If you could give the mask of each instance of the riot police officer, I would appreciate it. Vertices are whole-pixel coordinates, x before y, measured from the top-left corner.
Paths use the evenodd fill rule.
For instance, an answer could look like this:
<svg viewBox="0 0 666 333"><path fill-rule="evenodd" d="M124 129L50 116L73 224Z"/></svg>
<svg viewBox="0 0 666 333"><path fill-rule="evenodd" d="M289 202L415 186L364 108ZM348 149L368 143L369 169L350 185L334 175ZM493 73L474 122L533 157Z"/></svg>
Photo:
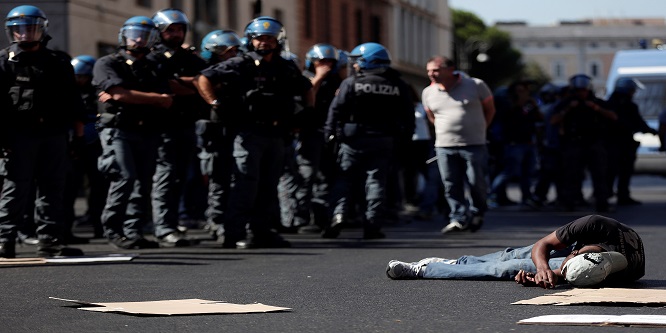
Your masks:
<svg viewBox="0 0 666 333"><path fill-rule="evenodd" d="M346 220L353 198L351 189L358 189L360 185L365 187L365 215L363 239L385 238L381 230L381 218L385 204L385 188L395 143L405 138L411 138L415 124L413 106L408 85L400 78L400 74L390 67L391 59L388 50L379 43L364 43L353 49L350 54L357 73L347 78L341 83L338 94L331 103L325 128L325 135L328 140L336 140L340 142L338 174L332 193L331 205L334 206L332 223L322 236L332 238L337 237ZM359 184L356 180L364 181L364 184Z"/></svg>
<svg viewBox="0 0 666 333"><path fill-rule="evenodd" d="M290 194L295 207L292 220L290 226L298 228L299 233L321 232L327 225L329 220L328 194L329 190L328 184L329 174L333 172L334 159L327 157L328 150L323 149L325 145L323 131L329 107L342 80L337 72L338 66L339 50L330 44L320 43L312 46L306 54L304 75L310 78L315 98L314 112L304 112L298 120L298 128L297 141L294 157L295 169L290 177L285 177L293 182L285 187L293 189ZM314 219L311 222L311 214Z"/></svg>
<svg viewBox="0 0 666 333"><path fill-rule="evenodd" d="M162 115L164 126L158 150L156 169L153 179L152 201L154 232L163 247L189 246L193 241L178 229L179 221L179 204L188 180L188 170L195 158L195 139L194 124L196 120L206 117L207 107L192 83L194 77L206 66L205 61L191 51L182 47L189 25L189 20L183 12L177 9L168 8L157 12L152 19L160 32L160 42L156 44L148 57L157 63L162 76L168 77L170 86L175 96L173 106ZM200 179L189 179L194 184L203 183ZM195 171L199 171L198 166Z"/></svg>
<svg viewBox="0 0 666 333"><path fill-rule="evenodd" d="M658 135L658 131L650 127L641 116L638 105L633 100L634 95L638 89L643 89L642 82L632 78L622 78L617 82L614 90L607 101L608 107L617 114L618 121L614 122L607 136L608 168L608 179L609 189L611 194L616 187L617 205L638 205L642 203L632 198L630 194L630 188L631 178L634 172L634 166L637 156L637 150L640 144L634 138L634 133L648 133Z"/></svg>
<svg viewBox="0 0 666 333"><path fill-rule="evenodd" d="M76 77L76 81L85 107L84 136L73 146L78 146L72 153L72 169L69 175L66 198L66 208L73 222L74 216L74 206L85 175L88 183L87 210L82 219L87 224L93 227L95 238L100 238L104 235L100 219L106 199L109 186L108 182L97 168L97 161L102 152L101 142L96 127L97 115L99 114L101 105L98 101L97 92L92 84L93 68L96 61L95 57L88 55L80 55L73 58L71 62Z"/></svg>
<svg viewBox="0 0 666 333"><path fill-rule="evenodd" d="M10 258L15 257L15 238L24 213L28 213L28 200L34 200L30 193L36 185L35 218L38 240L37 256L72 255L82 255L80 250L65 247L64 194L68 161L67 141L70 129L74 127L76 136L82 136L83 103L77 89L69 55L49 49L46 44L50 38L47 33L48 20L44 12L35 6L23 5L10 10L5 20L5 29L11 45L0 51L0 145L2 151L0 158L0 171L5 177L0 198L0 257Z"/></svg>
<svg viewBox="0 0 666 333"><path fill-rule="evenodd" d="M221 81L215 91L218 101L223 107L216 107L211 110L209 118L197 121L197 127L198 145L200 149L199 156L201 163L201 172L208 177L208 207L206 211L207 223L206 227L214 238L224 235L223 220L227 206L233 161L233 141L237 130L234 118L242 109L242 98L238 95L229 94L232 90L225 88L225 83ZM201 57L206 60L209 67L237 56L241 43L237 34L230 30L213 30L202 39L201 46Z"/></svg>
<svg viewBox="0 0 666 333"><path fill-rule="evenodd" d="M270 228L271 221L275 220L278 182L283 169L284 145L284 138L291 130L294 111L295 96L304 95L310 90L311 84L300 72L293 62L284 59L280 56L281 46L278 39L283 32L283 24L271 17L263 16L254 19L245 27L245 35L248 39L248 52L241 57L233 58L204 70L199 77L198 86L200 93L213 108L219 108L222 113L238 113L238 132L235 137L233 152L234 159L233 172L234 180L230 190L227 215L224 222L224 247L258 248L287 247L291 244ZM223 89L229 90L225 95L241 97L244 103L241 110L228 110L213 87L219 83L224 83ZM251 235L247 237L246 226L249 222Z"/></svg>
<svg viewBox="0 0 666 333"><path fill-rule="evenodd" d="M563 192L562 199L566 209L575 210L575 201L581 191L583 177L587 167L591 176L595 203L595 211L600 212L609 212L608 200L610 191L607 181L607 156L604 139L610 123L617 121L617 114L608 109L604 101L594 96L592 89L592 79L584 74L576 74L569 79L570 96L561 100L555 108L555 113L551 119L551 122L560 126L562 155L563 159Z"/></svg>
<svg viewBox="0 0 666 333"><path fill-rule="evenodd" d="M93 83L99 92L99 98L105 108L98 122L103 149L103 153L98 162L98 167L111 182L106 203L101 219L110 245L117 248L127 249L156 248L159 244L143 237L142 228L149 216L151 180L155 170L157 148L163 128L162 115L174 104L167 78L160 76L157 64L146 57L159 38L159 30L150 18L143 16L136 16L126 20L119 32L119 51L100 58L95 64L93 74Z"/></svg>

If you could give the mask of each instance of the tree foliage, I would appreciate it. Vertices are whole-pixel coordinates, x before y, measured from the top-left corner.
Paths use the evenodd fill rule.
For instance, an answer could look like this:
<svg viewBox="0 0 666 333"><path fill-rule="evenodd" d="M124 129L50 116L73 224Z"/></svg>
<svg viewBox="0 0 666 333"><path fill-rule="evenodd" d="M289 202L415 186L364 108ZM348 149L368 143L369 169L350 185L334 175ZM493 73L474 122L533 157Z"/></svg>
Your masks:
<svg viewBox="0 0 666 333"><path fill-rule="evenodd" d="M483 80L493 89L510 83L515 80L528 80L543 81L546 76L542 71L533 68L534 65L524 66L522 58L522 54L511 46L511 38L510 34L495 27L487 27L481 19L473 13L461 10L451 9L454 32L453 44L454 54L454 60L460 70L466 71L470 76L477 77ZM477 57L483 51L489 58L484 62L477 61Z"/></svg>

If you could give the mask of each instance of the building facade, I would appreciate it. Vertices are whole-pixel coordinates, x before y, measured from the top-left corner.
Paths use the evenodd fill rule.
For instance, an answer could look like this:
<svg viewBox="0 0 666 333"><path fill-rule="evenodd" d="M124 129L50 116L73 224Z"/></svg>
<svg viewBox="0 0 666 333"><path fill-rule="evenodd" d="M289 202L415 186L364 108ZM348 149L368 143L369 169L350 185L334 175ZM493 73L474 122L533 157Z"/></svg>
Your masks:
<svg viewBox="0 0 666 333"><path fill-rule="evenodd" d="M644 47L650 48L654 47L653 42L657 43L666 36L666 24L664 19L637 19L597 19L571 22L563 21L554 26L529 26L522 22L496 22L496 27L511 34L513 47L522 53L524 62L533 62L539 65L544 72L549 75L554 83L562 85L567 84L568 77L580 73L587 74L593 78L596 94L602 97L605 93L605 86L611 64L615 53L620 50L637 49Z"/></svg>
<svg viewBox="0 0 666 333"><path fill-rule="evenodd" d="M186 42L198 48L204 35L214 29L231 29L242 35L246 24L257 15L273 16L284 24L289 42L290 51L302 59L309 48L316 43L329 43L341 49L349 51L358 44L372 41L385 45L391 53L395 67L400 70L409 82L420 88L428 83L425 73L425 63L431 55L438 54L450 55L452 34L448 4L447 0L268 0L258 1L238 0L33 0L28 3L37 6L47 14L49 21L49 33L53 38L49 46L55 49L66 51L73 56L84 54L100 57L115 50L118 42L118 32L124 21L133 16L140 15L151 17L156 11L166 8L177 8L183 10L191 21L191 25ZM14 7L25 4L25 1L3 0L0 4L0 11L5 15ZM0 42L7 46L7 37L3 33Z"/></svg>

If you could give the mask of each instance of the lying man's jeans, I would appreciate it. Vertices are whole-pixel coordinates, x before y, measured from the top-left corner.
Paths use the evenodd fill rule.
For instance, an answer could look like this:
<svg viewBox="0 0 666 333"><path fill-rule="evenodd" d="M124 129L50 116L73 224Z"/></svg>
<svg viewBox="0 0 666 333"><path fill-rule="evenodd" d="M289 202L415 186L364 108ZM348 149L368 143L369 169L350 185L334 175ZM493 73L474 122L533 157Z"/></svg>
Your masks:
<svg viewBox="0 0 666 333"><path fill-rule="evenodd" d="M519 270L536 273L536 268L531 258L531 252L533 245L519 248L508 248L502 251L488 254L481 256L463 256L456 260L456 264L449 264L441 262L431 262L426 267L423 278L430 279L459 279L482 280L511 280L517 274ZM564 249L556 251L551 251L549 265L552 270L559 268L566 256L570 254L573 247L568 247Z"/></svg>

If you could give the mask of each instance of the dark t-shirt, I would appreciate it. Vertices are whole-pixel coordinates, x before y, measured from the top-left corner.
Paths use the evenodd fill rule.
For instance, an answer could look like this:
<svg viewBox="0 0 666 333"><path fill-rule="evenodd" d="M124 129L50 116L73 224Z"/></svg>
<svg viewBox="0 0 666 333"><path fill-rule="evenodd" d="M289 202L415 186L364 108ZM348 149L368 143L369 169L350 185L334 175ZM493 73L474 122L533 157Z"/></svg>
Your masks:
<svg viewBox="0 0 666 333"><path fill-rule="evenodd" d="M574 249L578 249L588 245L598 245L606 251L615 251L623 254L626 258L628 262L628 267L621 271L610 275L607 279L608 282L629 282L634 281L642 277L645 272L645 255L642 241L638 234L628 226L608 217L596 215L588 215L573 221L557 229L556 234L557 238L563 243L570 245L575 244Z"/></svg>

